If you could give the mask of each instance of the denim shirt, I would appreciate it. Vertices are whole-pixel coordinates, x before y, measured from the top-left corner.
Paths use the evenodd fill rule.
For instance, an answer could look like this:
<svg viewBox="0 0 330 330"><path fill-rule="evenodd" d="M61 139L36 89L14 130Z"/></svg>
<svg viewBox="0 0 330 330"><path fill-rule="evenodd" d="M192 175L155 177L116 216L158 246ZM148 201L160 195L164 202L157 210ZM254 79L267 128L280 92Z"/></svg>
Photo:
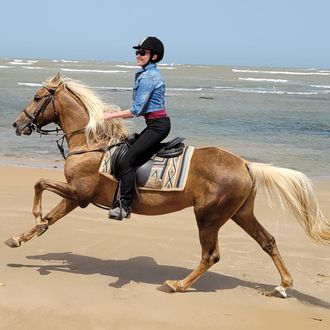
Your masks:
<svg viewBox="0 0 330 330"><path fill-rule="evenodd" d="M141 115L159 110L164 109L165 105L164 97L165 95L165 83L162 75L158 69L155 63L149 63L147 66L138 70L135 76L135 85L133 91L133 104L130 110L134 117L141 116Z"/></svg>

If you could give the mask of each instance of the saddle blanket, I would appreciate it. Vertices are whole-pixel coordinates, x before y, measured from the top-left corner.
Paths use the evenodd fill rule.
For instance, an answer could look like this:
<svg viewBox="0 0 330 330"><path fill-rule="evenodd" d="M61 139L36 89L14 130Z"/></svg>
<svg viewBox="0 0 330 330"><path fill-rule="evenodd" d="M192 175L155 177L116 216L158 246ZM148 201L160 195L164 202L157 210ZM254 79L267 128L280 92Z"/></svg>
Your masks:
<svg viewBox="0 0 330 330"><path fill-rule="evenodd" d="M153 163L149 177L145 185L137 187L138 189L145 190L178 191L182 191L185 187L188 175L192 154L193 156L194 147L190 146L185 146L183 152L180 156L171 158L164 158L156 156L153 160ZM111 173L111 163L110 159L113 152L111 151L106 151L102 159L101 164L99 169L99 173L114 181L118 182Z"/></svg>

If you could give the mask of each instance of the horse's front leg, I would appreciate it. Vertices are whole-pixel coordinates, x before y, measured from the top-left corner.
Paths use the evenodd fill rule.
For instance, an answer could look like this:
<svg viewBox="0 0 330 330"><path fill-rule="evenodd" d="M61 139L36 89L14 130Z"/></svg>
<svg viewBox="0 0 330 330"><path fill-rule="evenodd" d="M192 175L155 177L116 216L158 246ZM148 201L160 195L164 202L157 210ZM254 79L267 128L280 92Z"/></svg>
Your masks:
<svg viewBox="0 0 330 330"><path fill-rule="evenodd" d="M36 235L39 236L43 234L48 228L48 224L52 224L53 223L68 213L78 205L78 198L74 188L68 183L63 183L48 179L41 179L34 185L35 193L32 211L36 221L36 226L18 236L14 236L6 241L4 243L11 247L17 247L21 245L21 242L25 242L29 240ZM42 213L42 194L44 190L52 191L53 192L64 198L64 200L55 207L43 220ZM51 222L52 217L56 219ZM50 218L49 215L52 215Z"/></svg>
<svg viewBox="0 0 330 330"><path fill-rule="evenodd" d="M74 188L73 188L71 184L67 183L59 182L53 180L47 179L40 179L34 186L35 193L32 211L36 221L36 224L39 229L37 233L39 237L48 227L48 220L42 217L42 194L44 190L47 190L55 193L60 196L64 198L72 201L78 204L78 198Z"/></svg>
<svg viewBox="0 0 330 330"><path fill-rule="evenodd" d="M46 215L44 219L47 220L46 229L48 228L48 224L50 225L54 224L58 220L62 218L78 206L75 202L71 201L72 200L63 199L59 204ZM40 229L39 225L35 225L35 226L19 235L20 236L14 236L10 238L4 243L13 248L20 246L22 242L27 242L36 235L40 236ZM44 230L42 233L46 231Z"/></svg>

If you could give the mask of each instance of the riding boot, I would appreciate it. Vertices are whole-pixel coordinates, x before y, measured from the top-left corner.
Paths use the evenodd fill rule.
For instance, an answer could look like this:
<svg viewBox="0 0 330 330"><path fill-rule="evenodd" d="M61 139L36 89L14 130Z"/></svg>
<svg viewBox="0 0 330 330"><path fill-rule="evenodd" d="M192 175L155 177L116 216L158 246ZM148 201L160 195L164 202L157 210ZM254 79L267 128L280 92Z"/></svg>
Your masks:
<svg viewBox="0 0 330 330"><path fill-rule="evenodd" d="M110 219L121 220L124 218L129 218L132 210L130 205L132 204L133 193L135 182L135 175L133 169L128 169L125 173L121 175L120 181L118 185L117 199L110 210L108 216Z"/></svg>
<svg viewBox="0 0 330 330"><path fill-rule="evenodd" d="M122 205L119 204L123 204L118 201L118 203L119 205L115 207L110 209L108 215L109 219L120 220L121 220L124 218L130 218L131 213L131 209L126 207Z"/></svg>

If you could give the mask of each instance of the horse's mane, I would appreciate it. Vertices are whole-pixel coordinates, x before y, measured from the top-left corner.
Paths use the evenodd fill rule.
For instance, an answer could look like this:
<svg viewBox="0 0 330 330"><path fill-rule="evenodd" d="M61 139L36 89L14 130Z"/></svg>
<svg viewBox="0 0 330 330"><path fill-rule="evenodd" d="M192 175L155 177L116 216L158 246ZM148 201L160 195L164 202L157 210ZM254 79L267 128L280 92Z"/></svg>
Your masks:
<svg viewBox="0 0 330 330"><path fill-rule="evenodd" d="M54 77L47 80L42 84L49 88L56 88L63 84L65 88L77 98L78 98L89 114L89 122L85 129L86 140L89 145L100 143L116 143L122 140L127 136L127 132L120 119L104 120L104 112L109 112L120 111L120 107L113 104L105 104L96 93L80 82L67 77L63 77L58 74Z"/></svg>

